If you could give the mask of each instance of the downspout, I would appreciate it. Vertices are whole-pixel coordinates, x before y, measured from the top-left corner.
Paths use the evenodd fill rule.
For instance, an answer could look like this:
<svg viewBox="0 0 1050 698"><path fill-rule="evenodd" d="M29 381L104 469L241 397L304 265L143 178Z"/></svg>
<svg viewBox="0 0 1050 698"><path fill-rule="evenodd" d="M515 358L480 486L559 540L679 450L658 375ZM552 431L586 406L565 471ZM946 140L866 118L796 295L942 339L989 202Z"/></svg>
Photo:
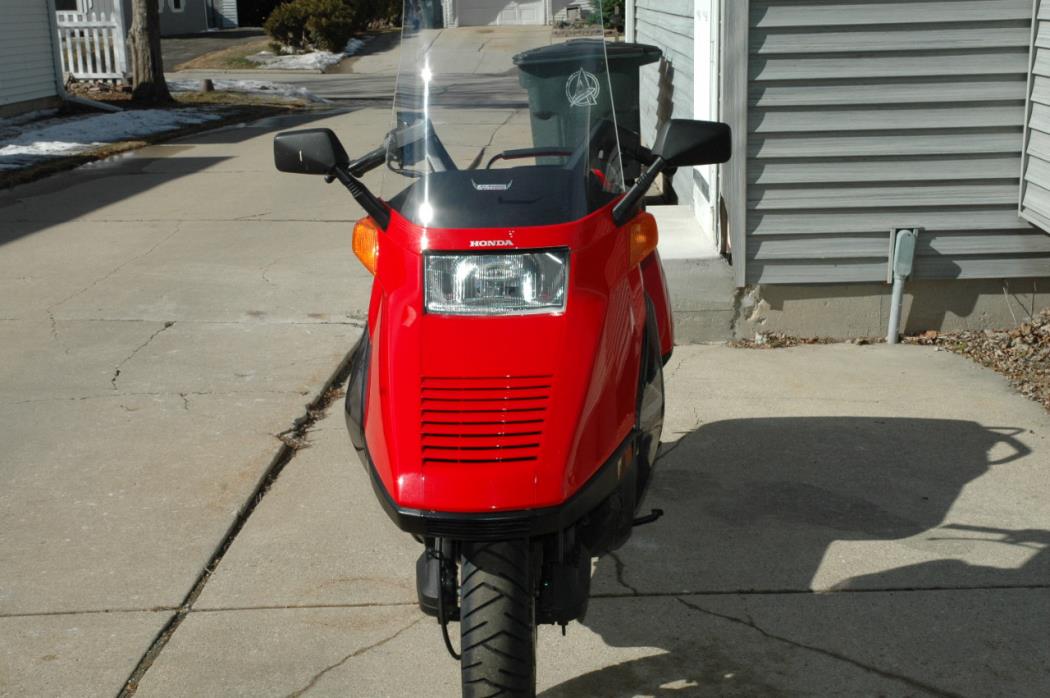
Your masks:
<svg viewBox="0 0 1050 698"><path fill-rule="evenodd" d="M625 42L636 42L636 0L626 0L625 7Z"/></svg>
<svg viewBox="0 0 1050 698"><path fill-rule="evenodd" d="M915 251L918 235L918 231L914 229L901 229L894 232L894 248L892 258L892 265L893 283L887 340L887 344L898 344L899 340L901 320L901 309L905 282L912 273Z"/></svg>
<svg viewBox="0 0 1050 698"><path fill-rule="evenodd" d="M48 14L48 21L50 29L50 36L53 52L53 60L56 91L57 96L64 101L73 103L108 112L121 112L120 108L67 93L65 87L62 57L56 22L56 11L54 0L45 0Z"/></svg>

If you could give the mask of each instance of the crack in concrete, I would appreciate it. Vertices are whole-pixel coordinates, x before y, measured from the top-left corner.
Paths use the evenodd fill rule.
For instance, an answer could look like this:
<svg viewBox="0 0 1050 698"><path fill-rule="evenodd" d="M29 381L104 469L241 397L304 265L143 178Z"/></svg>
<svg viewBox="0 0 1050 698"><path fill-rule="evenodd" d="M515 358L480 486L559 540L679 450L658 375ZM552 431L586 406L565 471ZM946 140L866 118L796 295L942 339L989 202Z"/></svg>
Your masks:
<svg viewBox="0 0 1050 698"><path fill-rule="evenodd" d="M193 605L203 592L204 588L245 525L285 468L295 457L297 450L284 443L276 452L271 463L248 498L237 513L228 530L188 591L182 603L150 645L132 671L117 698L131 698L136 692L142 679L152 666L182 622L193 609ZM348 378L351 367L349 351L322 387L321 391L307 407L304 413L293 421L295 436L304 438L311 427L341 395L340 387Z"/></svg>
<svg viewBox="0 0 1050 698"><path fill-rule="evenodd" d="M946 698L963 698L959 694L945 690L915 679L878 668L847 656L843 654L805 643L772 633L757 624L749 613L745 612L746 620L730 615L716 612L688 602L679 596L675 596L677 601L688 608L700 613L746 627L757 632L768 639L774 640L848 664L886 679L903 683L913 688L938 696L942 696Z"/></svg>
<svg viewBox="0 0 1050 698"><path fill-rule="evenodd" d="M46 309L50 325L50 333L51 339L61 347L64 354L69 355L71 352L70 348L63 342L59 336L57 325L57 321L51 308Z"/></svg>
<svg viewBox="0 0 1050 698"><path fill-rule="evenodd" d="M907 593L942 593L984 591L1037 591L1050 590L1050 584L994 584L988 585L935 586L919 587L836 588L824 589L805 589L791 588L769 589L756 588L744 589L659 591L631 593L592 593L591 598L615 599L634 598L646 599L653 598L744 596L839 595L890 593L896 594Z"/></svg>
<svg viewBox="0 0 1050 698"><path fill-rule="evenodd" d="M627 583L624 577L626 569L626 566L616 552L610 552L609 555L613 560L615 565L615 573L617 581L621 586L630 591L632 596L639 596L639 592L637 588Z"/></svg>
<svg viewBox="0 0 1050 698"><path fill-rule="evenodd" d="M215 613L257 611L282 610L366 609L375 608L390 608L413 607L418 606L418 600L398 602L375 602L341 603L293 604L272 604L249 606L239 606L204 608L193 608L190 612L195 614L202 613Z"/></svg>
<svg viewBox="0 0 1050 698"><path fill-rule="evenodd" d="M305 396L309 392L293 390L267 390L254 389L250 390L210 391L139 391L95 394L79 396L47 397L24 400L8 403L0 401L0 405L22 405L46 402L69 402L95 400L109 400L122 397L180 397L185 401L188 397L215 396L264 395L294 395Z"/></svg>
<svg viewBox="0 0 1050 698"><path fill-rule="evenodd" d="M114 391L118 390L117 382L123 366L133 358L138 353L153 341L159 335L175 325L175 321L166 321L162 327L156 331L118 364L110 381Z"/></svg>
<svg viewBox="0 0 1050 698"><path fill-rule="evenodd" d="M317 604L282 604L220 607L199 609L165 605L139 608L120 608L78 609L58 611L40 611L0 612L0 619L31 618L38 617L119 614L173 612L186 611L186 613L214 613L281 610L302 610L396 608L416 607L419 603L415 600L399 602L321 603Z"/></svg>
<svg viewBox="0 0 1050 698"><path fill-rule="evenodd" d="M125 608L73 610L65 611L36 611L5 613L0 613L0 619L30 618L39 617L67 616L111 614L152 613L177 611L179 608L168 606L159 606L148 608Z"/></svg>
<svg viewBox="0 0 1050 698"><path fill-rule="evenodd" d="M268 320L260 324L279 326L320 326L325 325L348 326L359 328L365 328L366 319L349 316L347 320ZM95 322L154 323L160 321L152 318L65 318L63 322ZM196 320L182 319L177 321L183 325L189 324L204 325L221 325L240 326L245 324L245 320ZM24 318L3 318L1 320L24 321Z"/></svg>
<svg viewBox="0 0 1050 698"><path fill-rule="evenodd" d="M94 280L86 286L48 308L49 315L53 310L58 308L93 288L99 284L104 282L116 274L125 267L148 256L161 246L180 232L181 228L181 222L176 221L174 230L169 234L149 248L146 252L128 259L117 266L103 276Z"/></svg>
<svg viewBox="0 0 1050 698"><path fill-rule="evenodd" d="M339 668L351 660L388 643L394 640L402 634L421 622L424 618L418 618L402 628L401 628L391 635L365 647L359 649L347 655L337 662L325 668L312 677L310 681L302 688L288 694L286 698L298 698L312 689L326 674Z"/></svg>

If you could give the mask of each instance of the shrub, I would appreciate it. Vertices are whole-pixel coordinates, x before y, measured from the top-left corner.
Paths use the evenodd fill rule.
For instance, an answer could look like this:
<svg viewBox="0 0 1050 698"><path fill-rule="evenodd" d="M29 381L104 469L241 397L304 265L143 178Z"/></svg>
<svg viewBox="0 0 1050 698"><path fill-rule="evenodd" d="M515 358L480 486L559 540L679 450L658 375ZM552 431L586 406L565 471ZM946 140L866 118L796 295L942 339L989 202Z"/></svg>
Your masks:
<svg viewBox="0 0 1050 698"><path fill-rule="evenodd" d="M355 20L358 29L365 30L375 26L400 25L403 0L354 0L353 5L355 9Z"/></svg>
<svg viewBox="0 0 1050 698"><path fill-rule="evenodd" d="M626 0L602 0L601 4L603 24L607 28L614 28L622 30L624 21L623 13L626 6Z"/></svg>
<svg viewBox="0 0 1050 698"><path fill-rule="evenodd" d="M354 22L355 13L353 8L343 0L295 0L299 2L305 2L310 9L310 15L306 27L311 45L315 48L336 53L342 52L356 29Z"/></svg>
<svg viewBox="0 0 1050 698"><path fill-rule="evenodd" d="M264 23L264 29L279 44L298 50L304 49L308 41L306 30L306 23L309 18L307 4L309 0L298 0L291 2L286 2L276 7Z"/></svg>
<svg viewBox="0 0 1050 698"><path fill-rule="evenodd" d="M346 0L292 0L276 7L264 24L264 28L275 41L297 50L309 48L338 52L343 50L355 30L355 11Z"/></svg>

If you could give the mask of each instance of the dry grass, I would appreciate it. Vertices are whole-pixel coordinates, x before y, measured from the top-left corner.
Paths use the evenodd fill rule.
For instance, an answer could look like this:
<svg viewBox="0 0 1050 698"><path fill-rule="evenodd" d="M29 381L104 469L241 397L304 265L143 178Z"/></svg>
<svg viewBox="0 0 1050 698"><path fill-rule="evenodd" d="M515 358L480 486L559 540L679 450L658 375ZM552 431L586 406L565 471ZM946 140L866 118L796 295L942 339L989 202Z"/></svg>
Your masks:
<svg viewBox="0 0 1050 698"><path fill-rule="evenodd" d="M247 60L247 56L252 55L268 49L271 39L267 37L261 37L255 40L242 43L232 47L204 54L175 67L175 71L216 69L233 70L254 70L260 68L259 64Z"/></svg>

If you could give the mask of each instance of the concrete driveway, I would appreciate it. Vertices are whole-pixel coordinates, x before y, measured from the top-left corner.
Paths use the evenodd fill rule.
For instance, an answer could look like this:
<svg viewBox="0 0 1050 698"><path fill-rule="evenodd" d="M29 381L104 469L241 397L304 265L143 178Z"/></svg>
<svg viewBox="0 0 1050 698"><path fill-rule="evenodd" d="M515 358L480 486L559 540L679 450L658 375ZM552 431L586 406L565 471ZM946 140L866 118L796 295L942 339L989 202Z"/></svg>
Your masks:
<svg viewBox="0 0 1050 698"><path fill-rule="evenodd" d="M350 254L350 223L362 214L346 193L312 178L280 175L272 169L272 132L314 120L379 140L390 116L385 109L355 113L276 119L199 135L0 193L0 294L0 422L4 447L0 455L0 695L115 695L185 599L284 448L277 435L290 429L336 370L361 330L371 279Z"/></svg>
<svg viewBox="0 0 1050 698"><path fill-rule="evenodd" d="M1050 693L1050 588L1050 506L1043 492L1050 473L1047 413L1015 394L1002 379L956 356L916 347L859 347L844 345L772 351L735 350L716 346L679 347L668 369L668 421L661 463L649 503L668 512L660 522L639 530L625 549L596 563L589 617L569 626L567 638L549 626L540 630L539 681L543 696L1044 696ZM251 695L458 696L458 666L446 655L436 623L415 609L413 565L420 546L396 530L376 503L366 476L352 452L339 414L324 420L263 501L142 683L140 696Z"/></svg>

